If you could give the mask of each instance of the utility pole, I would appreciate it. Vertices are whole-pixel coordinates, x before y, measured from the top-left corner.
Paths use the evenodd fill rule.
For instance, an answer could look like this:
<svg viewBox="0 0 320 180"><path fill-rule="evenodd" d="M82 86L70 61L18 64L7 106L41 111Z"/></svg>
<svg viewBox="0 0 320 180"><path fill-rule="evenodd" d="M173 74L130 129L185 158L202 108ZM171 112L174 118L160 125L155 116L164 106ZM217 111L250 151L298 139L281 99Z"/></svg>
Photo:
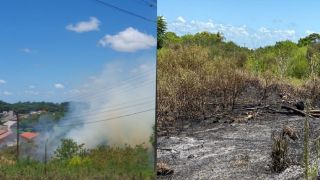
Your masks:
<svg viewBox="0 0 320 180"><path fill-rule="evenodd" d="M47 145L48 139L46 139L45 146L45 155L44 159L45 167L45 176L47 173Z"/></svg>
<svg viewBox="0 0 320 180"><path fill-rule="evenodd" d="M16 115L17 127L17 139L16 150L17 152L16 151L17 155L16 153L17 157L17 162L19 159L19 114L15 112L13 113Z"/></svg>

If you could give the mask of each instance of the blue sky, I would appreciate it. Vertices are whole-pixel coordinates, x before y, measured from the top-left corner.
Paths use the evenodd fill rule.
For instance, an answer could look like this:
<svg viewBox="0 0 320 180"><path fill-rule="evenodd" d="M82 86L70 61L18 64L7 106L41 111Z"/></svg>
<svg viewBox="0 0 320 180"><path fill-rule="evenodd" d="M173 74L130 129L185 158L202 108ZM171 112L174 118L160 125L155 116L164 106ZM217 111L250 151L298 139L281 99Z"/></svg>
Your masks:
<svg viewBox="0 0 320 180"><path fill-rule="evenodd" d="M74 94L79 91L95 77L102 73L107 65L120 62L125 70L117 75L125 79L131 76L130 71L145 64L156 66L156 24L115 10L102 5L92 0L50 0L46 1L40 0L1 0L0 5L0 99L7 102L28 101L47 101L60 102L78 94ZM156 7L151 7L139 0L125 0L119 1L109 0L104 1L143 16L149 19L156 20Z"/></svg>
<svg viewBox="0 0 320 180"><path fill-rule="evenodd" d="M260 0L203 0L199 1L191 0L162 0L158 2L158 15L162 15L167 19L169 31L173 31L180 35L190 33L195 33L200 31L223 32L227 40L231 40L243 46L247 46L253 48L273 44L277 41L289 39L289 40L296 41L300 38L305 36L313 32L320 32L320 25L317 21L320 17L319 9L320 5L320 1L312 0Z"/></svg>

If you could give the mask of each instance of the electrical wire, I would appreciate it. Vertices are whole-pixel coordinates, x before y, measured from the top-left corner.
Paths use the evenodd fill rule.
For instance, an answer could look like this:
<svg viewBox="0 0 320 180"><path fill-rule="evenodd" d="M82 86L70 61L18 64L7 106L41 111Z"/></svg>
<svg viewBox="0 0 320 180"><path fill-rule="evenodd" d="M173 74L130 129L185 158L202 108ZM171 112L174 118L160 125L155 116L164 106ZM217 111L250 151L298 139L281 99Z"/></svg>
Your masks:
<svg viewBox="0 0 320 180"><path fill-rule="evenodd" d="M90 121L79 123L70 123L54 125L53 127L62 127L73 126L77 126L82 125L80 126L87 124L92 124L96 123L101 122L109 121L122 118L127 117L133 116L135 115L144 113L155 110L155 108L150 108L152 109L147 109L139 111L132 113L127 114L113 117L109 118L96 120L94 121ZM48 129L48 127L46 128L34 128L38 130L44 129Z"/></svg>
<svg viewBox="0 0 320 180"><path fill-rule="evenodd" d="M153 102L155 101L153 100L150 99L150 100L138 103L137 103L130 105L120 107L116 108L102 110L98 111L99 110L94 111L90 111L86 113L82 113L75 115L67 116L64 118L68 120L73 119L79 119L84 117L89 118L95 117L96 116L100 116L105 113L112 113L116 112L120 110L129 109L134 107L138 107L144 105L148 105Z"/></svg>
<svg viewBox="0 0 320 180"><path fill-rule="evenodd" d="M131 15L149 22L156 23L156 21L145 17L132 12L122 8L116 6L101 0L94 0L94 1L103 5L110 8L115 9L124 13Z"/></svg>
<svg viewBox="0 0 320 180"><path fill-rule="evenodd" d="M144 0L135 0L138 2L143 2L141 3L145 4L149 7L155 7L156 9L157 5L151 2Z"/></svg>
<svg viewBox="0 0 320 180"><path fill-rule="evenodd" d="M118 84L116 84L113 86L104 88L100 88L99 91L95 92L94 94L84 95L84 94L76 96L70 97L63 100L65 101L71 101L77 99L83 99L93 97L100 97L98 96L102 94L105 95L107 91L108 92L124 86L129 86L133 84L141 85L138 82L144 78L147 74L151 72L151 70L149 71L144 71L144 72L137 75L129 78L122 81ZM151 77L156 76L154 75L150 77L153 78Z"/></svg>

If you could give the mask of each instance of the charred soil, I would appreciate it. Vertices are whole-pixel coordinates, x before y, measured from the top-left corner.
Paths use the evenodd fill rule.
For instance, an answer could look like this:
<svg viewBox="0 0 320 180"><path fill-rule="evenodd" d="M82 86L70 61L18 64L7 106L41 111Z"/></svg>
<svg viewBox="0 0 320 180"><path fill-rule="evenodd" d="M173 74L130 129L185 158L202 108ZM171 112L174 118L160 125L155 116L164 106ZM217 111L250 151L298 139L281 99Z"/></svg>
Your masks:
<svg viewBox="0 0 320 180"><path fill-rule="evenodd" d="M196 119L189 119L177 118L173 121L162 122L158 122L157 155L158 162L165 163L174 173L158 175L158 179L303 179L304 170L303 161L304 135L303 135L304 121L306 117L289 109L284 109L283 106L295 108L294 104L304 98L301 92L297 92L289 86L281 85L271 85L264 89L260 86L248 85L238 98L232 110L219 110L218 105L209 99L205 107L205 112L203 116ZM280 134L285 130L293 130L294 134L288 133L284 135L288 142L288 155L290 162L286 168L280 172L276 172L272 170L271 155L273 142L271 136L274 132ZM320 119L309 117L310 161L314 161L315 153L315 141L319 137ZM169 115L163 119L170 119Z"/></svg>

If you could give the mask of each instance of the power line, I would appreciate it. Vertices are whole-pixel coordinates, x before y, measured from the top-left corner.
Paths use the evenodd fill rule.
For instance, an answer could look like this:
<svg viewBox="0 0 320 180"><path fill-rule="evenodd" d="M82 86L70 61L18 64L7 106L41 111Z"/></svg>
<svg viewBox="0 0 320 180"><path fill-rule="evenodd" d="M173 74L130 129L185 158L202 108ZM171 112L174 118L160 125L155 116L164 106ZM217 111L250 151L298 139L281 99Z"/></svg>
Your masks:
<svg viewBox="0 0 320 180"><path fill-rule="evenodd" d="M37 131L44 130L53 129L51 128L58 127L70 126L83 125L88 123L85 121L77 121L81 118L68 118L67 121L60 124L59 123L53 124L53 123L49 125L43 127L31 126L25 126L25 128L29 128L33 129ZM87 117L87 119L99 119L95 121L101 122L100 121L105 121L104 117L98 117L104 115L102 114L95 114L97 115L92 115ZM92 121L89 121L89 125L91 122ZM118 117L120 118L123 116ZM149 107L144 107L147 108ZM116 119L118 119L117 117Z"/></svg>
<svg viewBox="0 0 320 180"><path fill-rule="evenodd" d="M149 6L150 7L156 7L158 6L154 3L144 0L137 0L135 1L141 2Z"/></svg>
<svg viewBox="0 0 320 180"><path fill-rule="evenodd" d="M87 95L82 95L70 97L66 99L63 100L65 101L70 101L78 98L82 98L94 97L98 96L99 97L98 95L103 93L103 96L106 92L114 90L122 86L126 86L131 85L128 83L136 83L138 82L149 73L152 71L150 70L146 71L144 71L144 72L137 75L124 80L120 82L120 85L118 84L115 85L117 86L113 86L104 88L100 88L99 91L101 92L97 92L93 94ZM146 82L145 80L143 83Z"/></svg>
<svg viewBox="0 0 320 180"><path fill-rule="evenodd" d="M76 115L63 117L65 118L62 118L70 123L70 119L72 123L76 120L80 119L84 117L89 119L91 118L93 119L103 115L103 114L108 112L113 113L120 110L127 109L134 107L138 107L144 105L148 105L152 102L154 102L154 100L149 99L148 101L144 101L142 102L129 105L116 108L111 109L107 109L100 111L91 111L87 113ZM35 127L38 125L27 125L26 128L30 128L32 127L36 129L41 129L43 128L39 128Z"/></svg>
<svg viewBox="0 0 320 180"><path fill-rule="evenodd" d="M88 94L85 96L83 95L78 97L77 99L79 99L83 101L89 100L94 101L99 101L106 100L107 96L114 96L125 95L129 93L132 95L136 92L140 92L139 88L152 86L155 84L155 80L144 81L133 87L129 86L124 86L118 89L112 88L113 89L108 89L104 91L95 93L93 94ZM75 97L74 99L68 101L76 101Z"/></svg>
<svg viewBox="0 0 320 180"><path fill-rule="evenodd" d="M107 109L99 111L91 111L87 113L83 113L71 116L66 116L65 119L68 120L81 118L85 117L89 117L89 118L102 115L102 114L110 112L111 113L115 112L120 110L127 109L134 107L142 106L143 105L147 105L155 101L153 100L148 100L143 102L137 103L130 105L120 107L111 109Z"/></svg>
<svg viewBox="0 0 320 180"><path fill-rule="evenodd" d="M100 88L101 93L102 92L105 92L105 90L109 90L114 89L120 87L118 86L127 85L129 81L134 82L133 80L140 80L141 78L146 76L147 74L151 72L151 70L146 70L148 71L145 71L141 73L134 76L132 76L129 78L122 81L121 81L120 85L118 84L116 84L116 86L104 88ZM84 95L79 95L81 96L75 96L67 98L66 100L73 100L71 99L77 97L81 97ZM98 93L93 94L95 95ZM137 82L139 81L135 81Z"/></svg>
<svg viewBox="0 0 320 180"><path fill-rule="evenodd" d="M110 8L112 8L122 12L128 14L132 16L134 16L149 22L156 23L156 21L145 17L132 12L125 9L120 8L114 5L113 5L101 0L93 0L101 4Z"/></svg>
<svg viewBox="0 0 320 180"><path fill-rule="evenodd" d="M140 114L154 110L156 109L154 108L150 108L152 109L148 109L132 113L119 116L117 116L110 118L98 120L85 122L83 123L72 123L59 125L53 126L55 127L59 127L74 126L88 124L92 124L100 122L109 121L122 118L127 117L129 117L135 115ZM41 128L39 129L43 129L45 128Z"/></svg>

